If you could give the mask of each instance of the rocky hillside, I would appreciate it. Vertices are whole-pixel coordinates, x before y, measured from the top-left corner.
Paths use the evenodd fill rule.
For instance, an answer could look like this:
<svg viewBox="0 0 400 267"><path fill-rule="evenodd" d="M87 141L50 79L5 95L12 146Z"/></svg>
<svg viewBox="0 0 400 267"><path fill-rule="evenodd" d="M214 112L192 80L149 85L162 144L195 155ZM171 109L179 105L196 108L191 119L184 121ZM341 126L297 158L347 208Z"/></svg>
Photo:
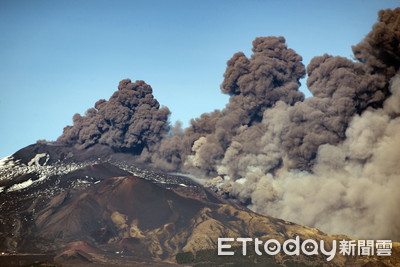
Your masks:
<svg viewBox="0 0 400 267"><path fill-rule="evenodd" d="M393 266L400 264L400 245L393 242L392 257L343 256L337 252L332 261L327 261L327 256L323 254L308 256L301 252L299 256L289 256L281 252L274 256L265 255L259 256L255 253L253 243L249 242L248 255L242 256L242 242L231 242L235 256L217 256L218 238L223 237L238 238L243 237L264 240L275 239L282 243L286 240L298 237L301 241L312 239L319 243L322 239L327 245L326 249L331 249L333 240L351 239L345 236L335 236L327 235L316 229L302 226L272 217L255 213L233 202L221 198L208 189L185 177L167 174L142 168L122 161L110 163L105 159L96 159L86 156L86 160L77 160L81 155L75 151L70 151L66 148L40 144L28 147L2 161L0 183L2 190L0 194L0 248L6 255L0 256L0 264L15 265L43 262L66 265L78 263L86 265L174 265L182 263L197 265L229 265L233 263L245 266L252 265L323 265L342 266L346 265Z"/></svg>

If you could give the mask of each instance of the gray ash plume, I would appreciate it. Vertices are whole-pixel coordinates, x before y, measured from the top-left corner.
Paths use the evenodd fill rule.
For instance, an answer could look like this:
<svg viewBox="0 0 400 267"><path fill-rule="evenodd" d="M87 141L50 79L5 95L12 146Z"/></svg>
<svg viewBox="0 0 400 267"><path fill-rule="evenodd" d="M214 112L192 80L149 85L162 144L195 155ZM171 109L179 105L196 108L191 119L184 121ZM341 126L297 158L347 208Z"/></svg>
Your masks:
<svg viewBox="0 0 400 267"><path fill-rule="evenodd" d="M352 61L342 57L325 55L313 58L307 68L308 76L307 85L313 96L294 106L289 112L290 120L288 131L283 137L283 145L291 161L289 167L304 170L310 170L314 162L319 145L328 144L334 145L339 143L345 139L345 132L352 117L356 114L360 114L369 107L377 107L382 105L382 103L388 95L386 92L386 82L383 76L375 73L371 72L369 67L364 64Z"/></svg>
<svg viewBox="0 0 400 267"><path fill-rule="evenodd" d="M142 81L137 81L133 83L128 78L119 83L118 90L111 97L108 101L103 99L96 102L95 107L87 110L85 116L75 114L73 118L73 126L66 126L63 133L56 141L70 145L74 145L82 149L87 148L96 144L101 144L109 146L115 151L120 152L129 152L135 154L140 154L144 149L149 150L153 146L158 143L167 132L169 128L168 123L168 119L170 112L168 108L164 107L160 108L160 104L153 96L151 86Z"/></svg>
<svg viewBox="0 0 400 267"><path fill-rule="evenodd" d="M254 210L321 229L331 233L343 233L363 238L384 238L400 240L400 228L392 223L399 215L397 207L400 200L396 191L400 184L398 165L399 159L400 78L400 8L380 11L378 21L363 41L353 47L354 60L327 54L313 58L307 68L307 85L313 96L306 99L299 90L301 78L305 77L306 72L301 56L287 46L283 37L266 37L256 38L253 43L253 53L249 59L242 51L237 53L228 61L221 89L222 93L230 95L229 101L224 109L204 114L192 120L190 126L183 130L179 123L170 128L168 124L169 109L159 107L159 103L153 98L151 87L140 81L133 83L125 79L109 101L101 100L83 116L74 115L74 126L67 126L58 141L84 148L97 144L105 144L117 151L128 152L140 155L139 160L167 170L182 171L201 175L211 179L210 184L216 184L220 190L248 204ZM379 207L380 199L387 205L383 209ZM368 192L372 200L366 198L363 192Z"/></svg>
<svg viewBox="0 0 400 267"><path fill-rule="evenodd" d="M399 9L379 11L379 21L362 42L353 48L357 62L338 56L325 55L313 58L307 68L308 79L307 85L313 96L304 100L302 93L298 91L300 78L304 78L305 72L300 57L291 49L287 49L284 38L278 37L257 38L253 43L253 56L249 59L241 52L235 54L228 62L221 90L231 96L229 102L224 110L203 116L198 120L192 121L192 125L186 132L186 138L192 146L192 154L186 151L187 161L183 164L194 166L207 176L216 174L220 163L225 162L223 153L235 151L236 159L232 162L236 169L243 154L254 154L267 144L254 141L261 139L264 132L269 130L262 126L268 122L263 123L264 112L269 109L274 109L277 102L284 102L287 106L288 119L282 132L274 133L279 135L279 150L283 151L275 166L270 166L269 171L278 169L283 165L288 169L295 169L311 171L316 159L319 146L325 144L338 145L346 138L345 132L353 116L361 114L369 108L381 108L384 101L390 96L389 85L390 80L399 69L399 43L400 39L399 20ZM240 174L231 172L232 178L239 178ZM269 150L262 154L271 154ZM235 145L230 149L233 140Z"/></svg>
<svg viewBox="0 0 400 267"><path fill-rule="evenodd" d="M400 66L400 57L399 53L400 47L400 7L393 10L388 9L378 11L378 22L374 24L372 30L364 39L364 40L352 48L355 58L361 62L365 63L373 68L373 71L377 73L384 74L387 80L388 80L396 74Z"/></svg>
<svg viewBox="0 0 400 267"><path fill-rule="evenodd" d="M382 107L383 101L391 94L388 87L390 79L397 73L400 66L400 8L393 10L380 10L378 22L374 25L372 31L357 45L352 47L354 54L354 58L359 62L354 62L345 58L326 55L314 58L307 67L308 78L307 85L313 96L298 105L290 112L291 122L288 133L286 133L283 142L285 148L292 160L290 167L309 170L314 162L318 148L321 144L339 144L345 137L345 131L352 117L356 114L360 114L369 107L376 108Z"/></svg>
<svg viewBox="0 0 400 267"><path fill-rule="evenodd" d="M292 49L288 49L282 37L257 38L253 43L253 55L249 58L239 51L228 62L221 91L231 96L225 109L206 114L192 121L190 127L180 134L180 144L175 143L175 152L182 151L170 167L214 178L208 183L217 185L220 190L250 205L254 210L322 229L331 233L344 233L358 237L400 239L400 229L391 222L400 216L396 207L400 201L395 190L400 186L399 171L396 165L399 159L398 125L399 109L399 80L398 76L400 63L400 9L379 11L379 18L372 30L359 44L353 47L355 61L337 56L325 55L313 58L307 68L307 85L313 96L305 99L299 91L299 80L306 74L300 58ZM363 192L367 192L376 201L367 201ZM161 140L174 144L172 136ZM168 165L169 156L165 154L164 161ZM385 204L385 210L379 207L382 200Z"/></svg>
<svg viewBox="0 0 400 267"><path fill-rule="evenodd" d="M222 92L230 95L229 102L223 110L204 115L196 120L192 120L191 125L185 132L186 143L190 145L194 154L187 156L183 167L190 170L197 169L208 175L213 175L217 173L217 165L224 157L225 153L235 138L240 138L242 134L250 129L256 129L261 122L265 111L275 105L278 101L291 105L303 100L304 96L298 89L300 85L299 80L305 76L305 67L301 62L302 58L293 50L287 48L284 37L264 37L253 40L253 54L249 60L241 51L235 54L228 62L221 88Z"/></svg>

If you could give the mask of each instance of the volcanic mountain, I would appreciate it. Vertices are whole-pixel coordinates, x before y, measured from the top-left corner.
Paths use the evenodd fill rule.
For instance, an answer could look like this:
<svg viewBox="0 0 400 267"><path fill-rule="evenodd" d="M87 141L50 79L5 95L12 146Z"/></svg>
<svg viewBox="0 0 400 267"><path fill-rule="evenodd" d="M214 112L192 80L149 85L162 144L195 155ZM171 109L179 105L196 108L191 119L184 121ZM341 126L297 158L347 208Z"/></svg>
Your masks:
<svg viewBox="0 0 400 267"><path fill-rule="evenodd" d="M318 230L268 216L255 213L233 201L224 199L209 189L184 176L172 175L140 166L129 161L121 160L122 155L112 154L105 148L98 146L88 150L78 150L51 143L40 143L29 146L2 160L0 170L0 248L4 255L0 257L0 265L24 265L37 262L66 265L74 264L93 265L173 265L181 263L196 265L230 265L234 263L240 265L329 265L371 265L394 266L400 263L400 246L393 242L393 257L347 257L337 253L334 259L328 262L325 255L307 256L303 255L290 257L281 253L275 256L257 256L250 247L248 256L242 256L241 249L237 244L235 256L217 256L218 237L247 237L265 240L272 238L281 241L299 236L301 240L311 239L332 244L332 240L351 239L345 236L335 236L327 235Z"/></svg>

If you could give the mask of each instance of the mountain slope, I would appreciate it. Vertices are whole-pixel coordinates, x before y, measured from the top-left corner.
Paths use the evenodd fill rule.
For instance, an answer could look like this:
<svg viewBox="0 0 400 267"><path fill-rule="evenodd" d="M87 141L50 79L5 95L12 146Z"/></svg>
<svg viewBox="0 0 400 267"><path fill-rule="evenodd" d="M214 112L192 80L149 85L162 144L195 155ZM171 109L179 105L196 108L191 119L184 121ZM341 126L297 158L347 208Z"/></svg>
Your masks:
<svg viewBox="0 0 400 267"><path fill-rule="evenodd" d="M38 145L35 149L35 145L25 151L21 151L4 161L1 168L3 192L0 193L0 247L2 251L18 255L27 254L56 255L53 260L58 263L67 264L121 265L126 264L175 264L179 262L198 264L222 264L239 263L288 265L289 264L312 265L345 265L382 264L389 266L394 266L399 263L400 248L398 244L394 242L393 257L345 257L337 253L332 261L327 262L327 256L322 254L311 256L302 255L289 257L281 253L275 256L256 256L249 246L249 256L240 256L241 249L233 248L237 251L234 257L218 256L216 250L219 237L246 237L264 240L275 239L282 243L287 239L299 237L301 241L311 239L331 244L333 240L349 239L348 237L327 235L316 229L302 226L272 217L255 213L235 203L220 198L212 192L187 178L175 176L137 167L120 161L118 166L105 162L96 162L91 159L78 161L72 156L66 159L60 155L60 151L66 155L67 148L58 147L56 151L46 150L46 146ZM2 256L0 263L8 258ZM239 247L240 243L231 243Z"/></svg>

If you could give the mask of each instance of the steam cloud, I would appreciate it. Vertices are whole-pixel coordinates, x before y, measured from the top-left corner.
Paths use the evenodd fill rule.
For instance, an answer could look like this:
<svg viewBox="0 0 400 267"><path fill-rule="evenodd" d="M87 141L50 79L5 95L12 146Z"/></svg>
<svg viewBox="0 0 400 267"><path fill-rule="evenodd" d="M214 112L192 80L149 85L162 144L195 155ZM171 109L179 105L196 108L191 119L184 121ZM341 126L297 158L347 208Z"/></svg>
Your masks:
<svg viewBox="0 0 400 267"><path fill-rule="evenodd" d="M256 38L253 43L253 53L249 59L241 52L237 53L228 61L221 92L230 95L229 102L224 109L204 114L191 121L191 126L183 131L179 123L169 129L167 121L169 113L168 108L161 108L151 93L151 88L143 82L132 83L128 80L122 81L117 92L108 101L102 100L96 103L95 109L89 109L85 116L74 115L74 126L67 126L58 141L87 148L96 143L106 144L117 150L136 152L141 160L169 170L177 170L200 174L211 179L210 183L247 204L254 210L299 223L319 228L330 233L341 233L361 238L386 238L400 241L400 227L394 223L400 216L400 212L397 207L400 202L400 196L397 192L400 185L400 86L400 8L380 11L378 21L362 42L352 47L355 61L345 58L326 54L312 59L306 70L299 55L287 46L283 37L268 37ZM313 96L306 99L299 90L300 80L308 71L307 85Z"/></svg>

